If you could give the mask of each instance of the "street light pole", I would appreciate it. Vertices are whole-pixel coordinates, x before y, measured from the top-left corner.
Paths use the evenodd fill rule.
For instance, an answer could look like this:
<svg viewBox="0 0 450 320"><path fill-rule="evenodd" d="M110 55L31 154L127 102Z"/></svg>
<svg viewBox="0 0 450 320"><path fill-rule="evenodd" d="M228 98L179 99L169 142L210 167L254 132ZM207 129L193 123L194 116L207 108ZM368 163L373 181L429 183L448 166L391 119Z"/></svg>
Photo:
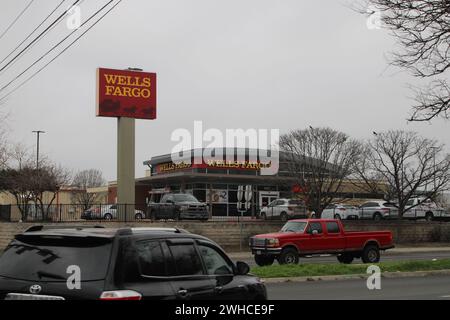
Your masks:
<svg viewBox="0 0 450 320"><path fill-rule="evenodd" d="M45 132L45 131L38 130L36 131L32 131L32 133L36 133L37 135L37 146L36 163L36 168L38 171L39 167L39 154L40 138L40 134L46 133Z"/></svg>

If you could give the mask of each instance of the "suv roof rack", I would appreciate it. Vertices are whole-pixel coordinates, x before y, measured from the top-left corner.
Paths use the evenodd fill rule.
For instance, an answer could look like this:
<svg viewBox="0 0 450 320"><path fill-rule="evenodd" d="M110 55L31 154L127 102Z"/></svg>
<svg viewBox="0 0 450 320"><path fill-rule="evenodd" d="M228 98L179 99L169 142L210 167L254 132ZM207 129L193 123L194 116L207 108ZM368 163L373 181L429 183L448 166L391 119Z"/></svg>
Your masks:
<svg viewBox="0 0 450 320"><path fill-rule="evenodd" d="M61 226L53 226L39 225L35 225L30 227L24 231L25 233L30 232L43 231L41 230L48 229L75 229L79 230L91 228L97 229L98 228L104 228L104 226L96 225L92 226L88 225L79 225L67 226L69 225Z"/></svg>
<svg viewBox="0 0 450 320"><path fill-rule="evenodd" d="M170 228L164 227L147 227L149 228L143 227L138 227L134 228L131 228L130 230L131 232L138 231L145 231L164 232L183 233L189 233L188 231L177 227Z"/></svg>

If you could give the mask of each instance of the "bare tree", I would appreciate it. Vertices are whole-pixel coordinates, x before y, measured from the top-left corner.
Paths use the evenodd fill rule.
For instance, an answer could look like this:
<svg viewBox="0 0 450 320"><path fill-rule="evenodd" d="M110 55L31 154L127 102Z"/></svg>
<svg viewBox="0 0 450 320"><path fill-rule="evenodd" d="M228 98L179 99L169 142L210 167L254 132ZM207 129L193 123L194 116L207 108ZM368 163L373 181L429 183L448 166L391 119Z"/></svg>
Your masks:
<svg viewBox="0 0 450 320"><path fill-rule="evenodd" d="M82 205L85 210L89 209L98 199L98 194L94 193L88 193L87 190L89 188L99 187L105 185L105 179L104 179L101 171L96 169L90 169L78 172L75 176L72 182L72 186L77 188L79 191L74 192L72 196L72 202L75 204Z"/></svg>
<svg viewBox="0 0 450 320"><path fill-rule="evenodd" d="M0 169L1 169L5 168L7 163L9 159L9 154L7 146L7 133L5 129L6 123L6 117L0 113Z"/></svg>
<svg viewBox="0 0 450 320"><path fill-rule="evenodd" d="M14 196L18 208L21 213L21 220L26 221L28 217L29 213L29 204L33 197L33 193L29 186L30 178L35 175L35 169L28 167L24 167L20 170L12 169L11 168L5 169L0 171L0 192L8 192Z"/></svg>
<svg viewBox="0 0 450 320"><path fill-rule="evenodd" d="M392 65L408 70L416 77L429 80L428 86L416 90L416 96L410 121L428 121L438 116L448 119L450 104L450 90L448 82L450 66L450 0L364 0L365 8L358 11L368 14L380 13L383 26L392 32L398 43L399 49L393 53L391 61Z"/></svg>
<svg viewBox="0 0 450 320"><path fill-rule="evenodd" d="M29 188L31 191L33 196L33 200L37 205L42 213L44 221L45 220L49 219L53 203L62 187L70 185L71 175L70 171L59 165L49 163L44 166L43 167L40 161L40 168L36 170L34 175L29 178ZM49 196L48 198L44 199L46 192Z"/></svg>
<svg viewBox="0 0 450 320"><path fill-rule="evenodd" d="M424 195L426 199L433 199L441 192L449 188L450 178L450 157L443 154L443 146L436 141L420 137L416 133L397 130L378 134L369 142L364 154L364 160L360 159L357 163L355 171L366 184L369 189L374 187L374 181L383 182L387 185L386 199L396 202L401 216L405 212L407 201L420 194Z"/></svg>
<svg viewBox="0 0 450 320"><path fill-rule="evenodd" d="M336 199L344 181L353 174L354 165L361 152L361 144L355 140L351 140L346 134L329 128L311 128L306 130L297 130L284 135L280 139L280 149L286 153L290 176L295 178L296 182L306 194L308 207L313 210L318 214Z"/></svg>

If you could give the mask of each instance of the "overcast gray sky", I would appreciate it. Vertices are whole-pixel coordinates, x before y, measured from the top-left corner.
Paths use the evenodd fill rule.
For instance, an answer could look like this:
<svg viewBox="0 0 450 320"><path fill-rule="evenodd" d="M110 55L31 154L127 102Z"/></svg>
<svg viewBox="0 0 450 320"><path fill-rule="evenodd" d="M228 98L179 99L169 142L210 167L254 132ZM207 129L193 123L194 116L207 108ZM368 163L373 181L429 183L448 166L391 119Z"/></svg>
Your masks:
<svg viewBox="0 0 450 320"><path fill-rule="evenodd" d="M154 121L138 120L136 128L136 176L143 176L145 168L141 163L153 156L168 153L175 144L169 140L172 131L178 128L193 129L194 120L203 120L205 128L277 128L283 132L309 126L329 126L361 139L370 138L371 132L398 128L412 130L450 146L450 126L448 121L436 120L431 123L407 123L412 95L406 84L413 83L412 77L396 69L387 68L387 57L395 42L385 30L369 30L366 25L366 18L349 9L343 0L280 0L124 0L118 7L74 46L36 77L10 97L2 107L10 112L9 127L11 140L35 147L35 137L30 131L39 129L48 132L42 136L41 150L55 161L73 170L93 168L101 169L108 180L116 179L116 119L95 117L95 72L97 67L124 68L131 66L158 73L158 119ZM0 55L2 60L61 0L40 0L34 2L26 13L0 42ZM13 67L0 75L2 86L69 32L64 22L53 30ZM1 0L0 31L4 29L30 0ZM81 5L83 18L108 1L86 0ZM66 1L65 8L74 1Z"/></svg>

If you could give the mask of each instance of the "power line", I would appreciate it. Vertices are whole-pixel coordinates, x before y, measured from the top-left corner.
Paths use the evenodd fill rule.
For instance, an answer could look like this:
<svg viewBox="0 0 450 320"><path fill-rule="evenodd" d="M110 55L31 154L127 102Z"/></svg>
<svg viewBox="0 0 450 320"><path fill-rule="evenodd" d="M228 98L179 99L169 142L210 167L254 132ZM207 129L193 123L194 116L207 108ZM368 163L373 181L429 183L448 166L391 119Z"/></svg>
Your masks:
<svg viewBox="0 0 450 320"><path fill-rule="evenodd" d="M9 82L7 84L0 88L0 92L1 92L8 87L14 82L38 63L41 61L52 52L76 32L79 31L76 29L73 31L56 44L49 50L38 59L35 61L28 67L22 72L15 77ZM87 19L80 27L81 28L85 25L98 14L114 1L115 0L111 0L108 2L96 12Z"/></svg>
<svg viewBox="0 0 450 320"><path fill-rule="evenodd" d="M4 72L6 71L16 64L23 56L25 54L30 50L37 44L50 32L63 21L63 19L59 19L64 17L71 9L75 5L73 5L67 10L62 15L62 17L58 17L57 22L55 19L55 23L51 25L43 32L42 37L40 34L39 37L40 37L36 42L32 43L30 43L28 47L17 56L13 59L15 61L10 61L11 63L1 70L0 71L0 75ZM76 4L79 6L86 0L81 0Z"/></svg>
<svg viewBox="0 0 450 320"><path fill-rule="evenodd" d="M31 0L28 4L19 14L6 29L0 36L0 41L6 34L16 23L28 9L32 4L34 1L35 0Z"/></svg>
<svg viewBox="0 0 450 320"><path fill-rule="evenodd" d="M19 48L44 24L60 7L66 0L62 0L53 10L29 35L16 47L4 58L0 61L0 65L1 64L13 54Z"/></svg>
<svg viewBox="0 0 450 320"><path fill-rule="evenodd" d="M4 96L0 98L0 102L2 101L18 90L31 80L41 72L65 52L74 44L80 39L96 25L107 15L124 0L120 0L114 5L104 14L92 25L71 43L62 51L56 56L42 67L29 77L25 80L17 87Z"/></svg>
<svg viewBox="0 0 450 320"><path fill-rule="evenodd" d="M1 72L6 69L9 65L19 57L29 48L37 41L49 30L59 22L67 13L70 9L67 9L54 21L43 31L30 43L23 49L11 60L4 66L0 69L0 73ZM77 5L81 0L76 0L72 6L71 7L71 8Z"/></svg>

